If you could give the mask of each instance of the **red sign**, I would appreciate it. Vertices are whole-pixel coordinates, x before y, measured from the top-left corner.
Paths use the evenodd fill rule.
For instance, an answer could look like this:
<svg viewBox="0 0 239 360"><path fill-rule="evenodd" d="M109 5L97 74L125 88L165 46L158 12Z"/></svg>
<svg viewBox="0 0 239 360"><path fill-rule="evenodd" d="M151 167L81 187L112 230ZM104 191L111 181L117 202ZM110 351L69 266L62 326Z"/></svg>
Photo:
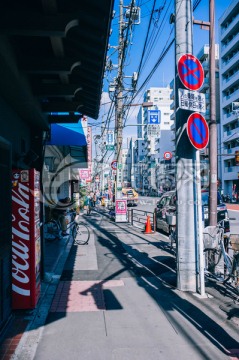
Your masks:
<svg viewBox="0 0 239 360"><path fill-rule="evenodd" d="M89 180L90 178L90 170L88 169L80 169L79 171L80 179L83 180Z"/></svg>
<svg viewBox="0 0 239 360"><path fill-rule="evenodd" d="M117 199L119 200L116 200L116 214L125 215L126 215L127 211L127 200L119 199L121 200Z"/></svg>
<svg viewBox="0 0 239 360"><path fill-rule="evenodd" d="M179 58L178 63L178 72L180 79L182 83L187 89L192 90L196 90L200 89L203 84L204 80L204 71L201 63L196 57L191 54L185 54Z"/></svg>
<svg viewBox="0 0 239 360"><path fill-rule="evenodd" d="M201 114L197 113L194 113L189 116L187 123L187 131L189 139L192 144L196 149L200 150L204 149L207 145L209 140L209 128L207 123L205 119Z"/></svg>
<svg viewBox="0 0 239 360"><path fill-rule="evenodd" d="M40 181L39 183L40 174L34 169L28 170L14 170L12 177L12 305L13 309L22 309L33 308L36 306L40 293L40 219L39 215L40 205Z"/></svg>
<svg viewBox="0 0 239 360"><path fill-rule="evenodd" d="M172 157L172 153L168 151L167 150L164 154L164 156L163 156L165 160L170 160Z"/></svg>
<svg viewBox="0 0 239 360"><path fill-rule="evenodd" d="M117 162L116 160L112 161L111 166L111 167L113 170L117 170Z"/></svg>

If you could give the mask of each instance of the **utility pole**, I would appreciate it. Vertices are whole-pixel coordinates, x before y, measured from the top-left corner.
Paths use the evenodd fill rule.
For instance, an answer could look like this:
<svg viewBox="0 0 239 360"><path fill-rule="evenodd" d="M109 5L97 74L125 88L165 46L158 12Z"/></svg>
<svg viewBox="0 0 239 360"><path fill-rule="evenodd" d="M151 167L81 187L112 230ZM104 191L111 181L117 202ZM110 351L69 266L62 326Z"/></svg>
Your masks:
<svg viewBox="0 0 239 360"><path fill-rule="evenodd" d="M118 188L122 187L122 181L121 170L119 167L122 161L122 156L123 122L123 45L123 0L120 0L119 9L120 14L119 19L119 34L118 57L118 69L116 89L116 98L115 105L116 109L115 116L115 135L116 143L115 150L115 155L117 162L117 173L116 177L115 196L116 199L119 198L118 193ZM121 195L121 188L119 192Z"/></svg>
<svg viewBox="0 0 239 360"><path fill-rule="evenodd" d="M186 291L196 291L197 283L196 245L197 232L196 205L195 203L197 198L195 180L196 149L191 144L187 135L186 128L187 119L191 112L179 108L178 88L185 88L180 81L177 69L178 61L183 54L192 54L193 49L192 36L192 0L175 0L175 55L176 59L175 76L175 95L176 117L175 127L176 129L176 175L177 197L177 237L178 241L177 256L177 286L179 290Z"/></svg>
<svg viewBox="0 0 239 360"><path fill-rule="evenodd" d="M216 116L215 93L215 7L214 0L209 0L210 3L209 8L209 19L210 25L209 29L210 45L209 53L210 75L210 111L209 134L209 168L210 172L209 183L209 222L210 226L215 226L217 223L217 129Z"/></svg>

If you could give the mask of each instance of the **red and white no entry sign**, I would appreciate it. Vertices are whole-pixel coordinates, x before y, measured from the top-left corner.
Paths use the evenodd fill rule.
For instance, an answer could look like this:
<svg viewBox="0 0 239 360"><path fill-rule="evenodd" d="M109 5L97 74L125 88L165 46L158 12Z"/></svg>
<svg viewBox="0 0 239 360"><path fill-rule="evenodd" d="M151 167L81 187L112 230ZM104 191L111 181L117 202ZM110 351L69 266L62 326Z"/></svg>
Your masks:
<svg viewBox="0 0 239 360"><path fill-rule="evenodd" d="M164 159L166 160L170 160L172 157L172 153L170 151L166 151L165 153L164 151Z"/></svg>
<svg viewBox="0 0 239 360"><path fill-rule="evenodd" d="M196 90L200 89L203 84L204 80L204 71L201 63L194 55L190 54L184 54L179 58L178 63L178 72L180 79L182 83L187 89L192 90Z"/></svg>

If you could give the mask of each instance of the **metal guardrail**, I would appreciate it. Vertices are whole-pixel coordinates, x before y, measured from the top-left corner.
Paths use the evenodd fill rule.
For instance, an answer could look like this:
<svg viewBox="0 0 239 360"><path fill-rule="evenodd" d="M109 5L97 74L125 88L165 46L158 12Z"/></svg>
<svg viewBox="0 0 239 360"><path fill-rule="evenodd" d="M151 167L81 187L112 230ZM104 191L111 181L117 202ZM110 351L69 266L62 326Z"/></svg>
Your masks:
<svg viewBox="0 0 239 360"><path fill-rule="evenodd" d="M152 228L153 231L157 230L156 229L156 211L152 212L144 210L132 209L128 209L128 222L131 223L132 226L135 226L139 228L144 229L147 218L147 216L150 216L150 221Z"/></svg>

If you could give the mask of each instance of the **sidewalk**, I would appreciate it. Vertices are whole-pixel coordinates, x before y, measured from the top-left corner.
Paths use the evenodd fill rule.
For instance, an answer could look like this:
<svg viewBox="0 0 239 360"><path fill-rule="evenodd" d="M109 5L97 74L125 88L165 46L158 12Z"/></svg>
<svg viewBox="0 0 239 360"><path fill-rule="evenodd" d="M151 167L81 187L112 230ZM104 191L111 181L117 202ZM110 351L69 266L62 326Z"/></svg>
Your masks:
<svg viewBox="0 0 239 360"><path fill-rule="evenodd" d="M45 244L45 268L44 270L45 274L45 278L41 285L41 294L37 309L26 311L24 310L14 311L13 315L6 327L3 331L0 337L0 359L6 360L11 358L15 351L26 330L30 325L35 318L43 302L48 290L49 286L52 282L55 276L55 272L58 265L64 257L70 237L65 237L59 241L47 242Z"/></svg>
<svg viewBox="0 0 239 360"><path fill-rule="evenodd" d="M67 245L62 244L59 260L55 264L54 270L49 268L49 282L43 284L43 293L37 309L33 313L23 314L15 318L16 323L23 324L23 328L15 329L15 340L19 346L13 350L13 359L62 359L113 360L178 359L239 359L239 309L235 294L228 288L216 283L206 283L206 293L212 295L203 300L190 293L181 292L176 289L175 261L165 237L158 233L147 235L127 224L116 224L110 221L103 209L101 214L94 212L88 217L83 217L91 229L91 238L88 246L75 246L70 239ZM54 256L55 250L52 245L51 253L47 256ZM8 342L13 341L12 337L8 334ZM3 360L11 357L2 357Z"/></svg>
<svg viewBox="0 0 239 360"><path fill-rule="evenodd" d="M230 210L239 211L239 204L231 204L227 203L226 205L228 210Z"/></svg>

